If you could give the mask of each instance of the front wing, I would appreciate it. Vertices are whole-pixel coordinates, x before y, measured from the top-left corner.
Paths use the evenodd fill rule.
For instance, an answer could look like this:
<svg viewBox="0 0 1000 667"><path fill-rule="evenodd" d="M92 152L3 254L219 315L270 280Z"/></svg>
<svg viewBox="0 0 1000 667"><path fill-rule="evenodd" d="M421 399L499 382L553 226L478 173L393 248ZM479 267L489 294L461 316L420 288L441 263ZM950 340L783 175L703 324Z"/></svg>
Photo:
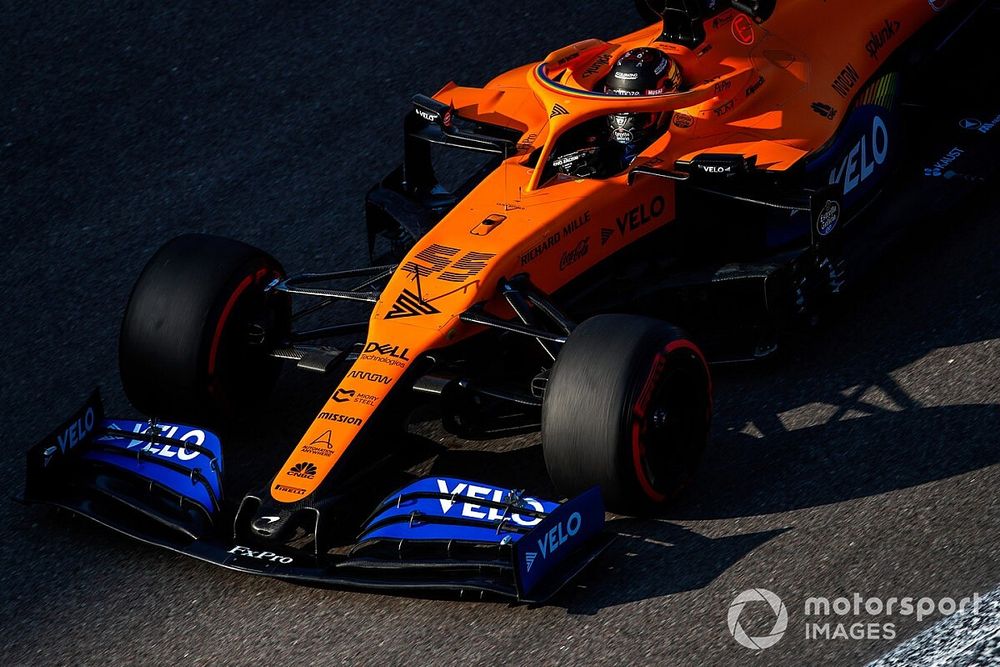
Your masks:
<svg viewBox="0 0 1000 667"><path fill-rule="evenodd" d="M241 526L248 521L250 495L235 507L223 495L223 460L220 440L209 431L181 425L105 419L99 394L95 391L86 404L57 430L29 450L24 500L63 508L133 538L233 570L304 584L332 587L405 591L449 591L495 595L532 603L544 602L582 571L611 541L603 530L604 508L597 488L563 503L529 497L520 492L453 478L433 477L417 480L385 498L362 525L355 543L339 549L319 549L316 540L297 547L256 543Z"/></svg>

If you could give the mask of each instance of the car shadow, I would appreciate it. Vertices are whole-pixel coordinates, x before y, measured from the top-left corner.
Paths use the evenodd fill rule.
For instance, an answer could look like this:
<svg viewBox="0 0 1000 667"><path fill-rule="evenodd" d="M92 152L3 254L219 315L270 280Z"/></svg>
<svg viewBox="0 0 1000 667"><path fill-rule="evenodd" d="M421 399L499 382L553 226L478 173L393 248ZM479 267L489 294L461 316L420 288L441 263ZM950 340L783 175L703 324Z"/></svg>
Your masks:
<svg viewBox="0 0 1000 667"><path fill-rule="evenodd" d="M571 614L590 615L608 607L705 588L732 566L766 543L791 529L784 528L711 538L685 527L664 520L634 519L612 519L606 526L617 537L598 561L552 600L551 604L563 607Z"/></svg>
<svg viewBox="0 0 1000 667"><path fill-rule="evenodd" d="M859 414L839 406L831 422L813 427L773 432L765 436L734 433L713 443L713 449L692 491L668 513L674 519L720 519L772 514L831 504L918 486L994 465L1000 461L995 435L1000 427L1000 407L968 405L919 409L895 413Z"/></svg>

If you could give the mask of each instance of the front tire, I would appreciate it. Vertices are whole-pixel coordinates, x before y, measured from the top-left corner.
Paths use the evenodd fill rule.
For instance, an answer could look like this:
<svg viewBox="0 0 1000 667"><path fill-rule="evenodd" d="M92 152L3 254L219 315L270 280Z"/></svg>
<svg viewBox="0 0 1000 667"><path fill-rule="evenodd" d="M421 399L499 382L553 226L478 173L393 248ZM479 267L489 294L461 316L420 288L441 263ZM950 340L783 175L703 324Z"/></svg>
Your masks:
<svg viewBox="0 0 1000 667"><path fill-rule="evenodd" d="M272 280L284 275L281 265L265 252L235 240L206 235L185 235L167 242L149 261L134 287L126 309L119 342L119 363L122 382L128 399L138 410L151 417L191 421L224 421L243 415L262 403L275 384L281 363L269 356L271 349L289 332L291 315L288 295L264 290Z"/></svg>
<svg viewBox="0 0 1000 667"><path fill-rule="evenodd" d="M712 407L710 372L701 351L681 331L661 321L629 315L602 315L582 322L570 336L556 360L547 385L542 410L543 453L550 477L560 492L569 497L599 485L607 508L622 513L639 513L665 505L679 493L695 473L707 443Z"/></svg>

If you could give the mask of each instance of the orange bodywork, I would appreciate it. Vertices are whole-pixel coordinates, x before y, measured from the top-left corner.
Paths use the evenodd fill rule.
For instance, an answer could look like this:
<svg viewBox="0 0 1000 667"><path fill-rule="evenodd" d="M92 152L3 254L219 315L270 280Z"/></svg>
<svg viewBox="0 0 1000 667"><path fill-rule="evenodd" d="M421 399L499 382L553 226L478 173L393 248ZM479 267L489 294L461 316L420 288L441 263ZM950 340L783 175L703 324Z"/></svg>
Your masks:
<svg viewBox="0 0 1000 667"><path fill-rule="evenodd" d="M629 186L627 172L608 179L580 179L559 175L541 181L556 142L570 127L615 112L674 112L669 129L632 164L665 168L703 153L738 154L756 158L757 167L781 173L829 143L857 94L890 54L942 10L948 1L890 0L862 3L851 0L781 0L774 15L761 26L732 9L706 22L707 40L695 50L658 41L662 26L654 25L610 43L592 39L553 53L544 61L510 71L478 90L450 85L434 96L462 117L511 128L523 133L517 154L507 159L416 244L398 268L372 313L365 348L271 484L271 496L289 504L309 496L336 466L409 367L423 355L483 331L482 327L461 322L458 315L481 302L497 315L511 316L495 294L500 280L524 273L543 293L552 293L626 246L671 222L675 216L674 183L661 178L639 177ZM680 64L688 88L683 92L653 97L616 98L590 92L624 50L653 44L671 54ZM312 462L319 472L308 479L297 473L297 464ZM408 316L400 316L400 303L409 304ZM818 103L828 111L820 115L813 106Z"/></svg>

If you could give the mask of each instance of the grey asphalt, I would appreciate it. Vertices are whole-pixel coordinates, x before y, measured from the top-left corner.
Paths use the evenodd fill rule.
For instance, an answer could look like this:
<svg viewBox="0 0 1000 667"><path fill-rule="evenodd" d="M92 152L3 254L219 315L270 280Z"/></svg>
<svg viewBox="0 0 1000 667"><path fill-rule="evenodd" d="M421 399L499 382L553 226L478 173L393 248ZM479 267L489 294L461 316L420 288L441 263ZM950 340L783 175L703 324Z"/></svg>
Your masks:
<svg viewBox="0 0 1000 667"><path fill-rule="evenodd" d="M807 641L803 604L810 596L969 596L1000 583L1000 464L1000 215L985 203L917 230L836 319L777 364L719 373L713 445L696 487L664 520L613 520L619 540L578 585L542 607L313 590L236 574L155 550L49 511L0 500L0 662L11 665L90 664L859 664L882 655L936 619L897 618L896 639ZM628 2L474 3L355 3L299 2L68 2L4 3L0 21L0 319L5 328L0 344L0 482L10 496L22 488L24 449L58 423L99 383L111 412L129 413L115 369L117 327L132 281L155 247L175 234L197 230L238 237L273 252L291 271L347 267L364 259L362 203L365 189L399 160L401 116L412 93L432 93L451 78L473 85L584 36L613 37L639 25ZM229 459L280 462L323 398L324 382L286 378L270 417L276 425L227 450ZM729 603L748 588L765 588L781 596L789 611L789 631L775 647L756 653L737 645L726 628ZM457 443L438 468L487 463L502 476L519 471L543 479L536 437L492 443ZM774 620L756 606L740 620L751 635L768 631Z"/></svg>

